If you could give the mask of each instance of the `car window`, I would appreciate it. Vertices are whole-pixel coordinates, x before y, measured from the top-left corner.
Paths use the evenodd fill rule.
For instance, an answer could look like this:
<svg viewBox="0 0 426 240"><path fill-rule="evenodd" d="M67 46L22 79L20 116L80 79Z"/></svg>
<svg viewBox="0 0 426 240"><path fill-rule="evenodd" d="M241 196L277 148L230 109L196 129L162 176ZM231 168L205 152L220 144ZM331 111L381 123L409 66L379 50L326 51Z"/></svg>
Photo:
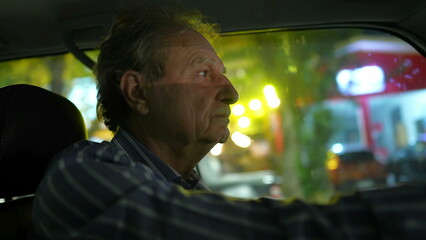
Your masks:
<svg viewBox="0 0 426 240"><path fill-rule="evenodd" d="M240 100L231 106L230 139L224 144L217 144L198 166L198 171L210 189L232 196L250 198L264 196L280 198L297 197L310 202L325 203L332 195L360 189L392 185L408 181L424 181L426 170L426 60L409 44L394 36L383 32L365 29L346 29L334 29L291 31L272 31L253 33L225 34L214 44L227 69L227 75L240 94ZM111 135L96 119L96 87L93 74L70 54L0 62L0 86L18 83L27 83L43 87L63 95L73 101L82 112L92 140L99 141L111 139ZM88 51L89 56L95 58L97 51Z"/></svg>
<svg viewBox="0 0 426 240"><path fill-rule="evenodd" d="M204 179L213 189L238 197L257 197L266 195L270 197L298 197L311 202L327 202L333 194L350 192L354 190L391 185L407 181L423 181L426 170L426 90L426 60L409 44L394 36L383 32L363 29L327 29L323 30L281 31L223 36L218 44L217 49L228 69L227 75L240 93L240 100L232 107L231 138L227 143L217 145L199 166Z"/></svg>
<svg viewBox="0 0 426 240"><path fill-rule="evenodd" d="M70 100L78 107L82 114L91 140L99 141L111 139L112 135L107 131L106 127L97 121L96 112L96 95L97 93L95 80L92 71L75 58L71 53L42 57L26 58L0 62L0 87L15 84L30 84L44 88L64 96ZM88 56L95 59L99 51L87 51Z"/></svg>

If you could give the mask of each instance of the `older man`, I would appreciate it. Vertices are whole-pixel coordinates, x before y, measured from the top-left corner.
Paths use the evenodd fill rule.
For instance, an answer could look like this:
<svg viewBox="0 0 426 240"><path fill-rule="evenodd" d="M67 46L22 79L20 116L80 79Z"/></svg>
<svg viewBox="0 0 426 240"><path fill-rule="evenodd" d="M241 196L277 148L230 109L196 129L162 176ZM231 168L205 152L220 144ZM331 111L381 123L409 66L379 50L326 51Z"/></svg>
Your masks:
<svg viewBox="0 0 426 240"><path fill-rule="evenodd" d="M228 128L230 109L229 104L237 102L238 94L225 75L225 67L208 41L198 32L205 32L209 35L215 35L212 26L201 22L201 17L198 13L186 11L164 12L160 9L151 8L145 3L136 4L120 13L110 35L102 44L96 71L99 83L99 95L98 113L110 130L118 132L114 141L122 145L127 153L136 152L132 159L137 160L146 155L153 155L144 161L155 170L160 170L159 176L179 183L186 188L194 188L194 167L200 160L216 143L226 141L229 134Z"/></svg>
<svg viewBox="0 0 426 240"><path fill-rule="evenodd" d="M411 204L425 205L421 198L426 193L411 191L395 191L389 199L386 192L363 193L344 198L330 207L310 205L297 201L287 202L265 199L246 201L231 199L205 191L193 168L216 143L226 141L229 135L228 127L230 110L229 105L237 101L238 94L225 74L225 67L206 38L211 35L212 25L202 23L200 15L190 11L165 10L153 7L144 2L136 2L120 11L110 34L101 45L96 72L98 83L98 115L115 135L111 142L97 143L85 141L74 144L55 158L37 192L34 207L34 226L37 233L43 239L347 239L374 239L381 235L407 237L405 225L411 223L412 229L421 229L414 223L425 215L411 215L404 209ZM395 224L388 220L390 215L396 221L403 224ZM386 208L394 203L401 203L401 198L405 204Z"/></svg>

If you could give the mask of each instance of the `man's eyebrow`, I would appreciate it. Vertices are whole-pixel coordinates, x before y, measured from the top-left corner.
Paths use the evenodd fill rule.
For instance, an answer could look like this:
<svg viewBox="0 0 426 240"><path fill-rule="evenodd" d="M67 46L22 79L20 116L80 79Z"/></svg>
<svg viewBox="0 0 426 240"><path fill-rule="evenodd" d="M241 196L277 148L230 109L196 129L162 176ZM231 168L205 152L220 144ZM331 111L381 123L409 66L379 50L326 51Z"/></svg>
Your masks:
<svg viewBox="0 0 426 240"><path fill-rule="evenodd" d="M190 62L190 66L200 65L208 63L214 63L215 61L216 60L212 58L208 58L201 56L199 56L195 58Z"/></svg>
<svg viewBox="0 0 426 240"><path fill-rule="evenodd" d="M202 56L197 56L199 57L195 57L190 63L190 66L194 66L206 64L216 63L217 61L216 59L212 58L210 58ZM223 67L222 72L224 75L227 71L226 67L224 65Z"/></svg>

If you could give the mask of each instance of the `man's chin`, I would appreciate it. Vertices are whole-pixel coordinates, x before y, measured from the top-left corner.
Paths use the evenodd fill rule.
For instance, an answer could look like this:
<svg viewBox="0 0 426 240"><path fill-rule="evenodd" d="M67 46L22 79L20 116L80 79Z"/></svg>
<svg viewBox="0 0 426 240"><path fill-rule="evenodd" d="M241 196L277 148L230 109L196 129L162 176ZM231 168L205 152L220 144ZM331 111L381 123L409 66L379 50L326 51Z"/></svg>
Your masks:
<svg viewBox="0 0 426 240"><path fill-rule="evenodd" d="M225 143L228 139L230 135L230 132L228 128L226 127L220 127L222 128L209 129L209 131L208 132L204 132L203 136L200 139L205 143L210 144Z"/></svg>
<svg viewBox="0 0 426 240"><path fill-rule="evenodd" d="M225 134L222 134L224 135L220 138L219 139L218 143L225 143L229 137L230 134L228 129Z"/></svg>
<svg viewBox="0 0 426 240"><path fill-rule="evenodd" d="M210 144L225 143L229 137L229 131L228 131L224 133L218 136L219 135L202 138L204 139L202 141L205 143Z"/></svg>

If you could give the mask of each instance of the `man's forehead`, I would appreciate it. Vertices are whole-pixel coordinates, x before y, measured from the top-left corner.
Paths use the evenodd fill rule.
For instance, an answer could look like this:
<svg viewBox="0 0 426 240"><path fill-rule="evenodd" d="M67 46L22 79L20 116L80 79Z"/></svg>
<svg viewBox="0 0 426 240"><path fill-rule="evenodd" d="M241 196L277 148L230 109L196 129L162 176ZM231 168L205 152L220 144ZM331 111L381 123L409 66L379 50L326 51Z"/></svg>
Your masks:
<svg viewBox="0 0 426 240"><path fill-rule="evenodd" d="M170 52L175 52L175 55L183 57L186 56L186 61L187 66L210 65L218 65L224 68L223 64L221 60L217 55L214 49L211 45L206 38L199 33L194 31L187 31L180 35L173 38L169 43L168 47Z"/></svg>

